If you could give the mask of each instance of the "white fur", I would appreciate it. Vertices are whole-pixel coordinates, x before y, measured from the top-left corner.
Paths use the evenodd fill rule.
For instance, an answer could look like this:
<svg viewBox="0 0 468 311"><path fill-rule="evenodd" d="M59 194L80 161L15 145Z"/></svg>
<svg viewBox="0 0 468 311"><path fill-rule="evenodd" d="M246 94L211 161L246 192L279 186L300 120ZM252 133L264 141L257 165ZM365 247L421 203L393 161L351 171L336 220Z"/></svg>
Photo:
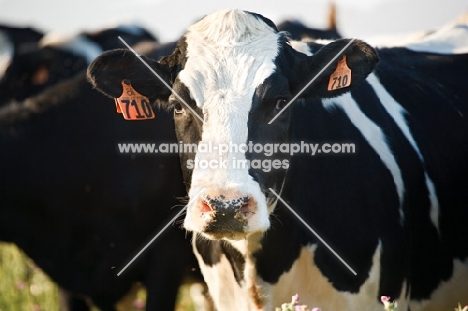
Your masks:
<svg viewBox="0 0 468 311"><path fill-rule="evenodd" d="M367 41L372 44L379 47L406 47L414 51L423 52L428 52L442 54L459 54L468 53L468 13L463 14L455 21L450 23L431 33L423 32L419 32L414 34L394 36L382 36L368 39Z"/></svg>
<svg viewBox="0 0 468 311"><path fill-rule="evenodd" d="M265 310L272 310L276 307L280 306L282 302L289 301L291 296L298 293L302 303L308 305L309 308L318 307L322 310L353 310L372 311L383 310L383 305L377 300L380 278L381 243L380 242L374 253L371 269L365 282L360 288L358 293L340 292L333 288L332 284L323 276L316 266L314 260L316 245L304 248L290 270L281 276L278 283L274 285L264 284L265 293L270 299ZM398 310L408 310L408 306L414 311L429 311L452 310L458 302L463 306L468 305L468 288L465 283L468 278L468 258L463 262L455 258L453 274L449 280L441 283L428 300L420 301L411 301L406 297L407 281L403 282L400 297L395 297L398 304Z"/></svg>
<svg viewBox="0 0 468 311"><path fill-rule="evenodd" d="M393 119L417 154L424 166L425 161L416 142L413 137L407 124L404 116L408 113L387 91L380 82L375 74L371 74L367 79L367 81L373 88L383 106ZM430 210L430 218L436 228L439 229L439 205L434 184L426 171L425 173L425 181L429 194L429 198L431 203Z"/></svg>
<svg viewBox="0 0 468 311"><path fill-rule="evenodd" d="M143 28L135 24L126 24L124 25L120 25L115 28L118 30L123 31L128 33L129 34L137 36L142 35L144 30L143 29Z"/></svg>
<svg viewBox="0 0 468 311"><path fill-rule="evenodd" d="M356 294L351 294L347 292L341 292L335 289L332 284L320 271L315 264L314 260L316 245L305 247L302 248L300 255L293 264L292 268L281 276L277 284L270 284L264 283L263 287L268 301L265 310L273 310L284 302L288 302L295 293L299 294L301 304L308 305L308 310L317 307L323 310L357 310L368 311L383 310L383 306L377 301L380 276L380 262L381 246L379 244L374 253L371 270L367 279ZM348 271L343 271L343 273L348 273Z"/></svg>
<svg viewBox="0 0 468 311"><path fill-rule="evenodd" d="M230 264L227 258L222 254L221 261L214 266L210 267L205 265L200 265L201 271L204 277L205 282L207 283L210 294L215 304L219 310L244 310L248 311L248 296L245 289L240 287L236 281ZM199 262L204 262L200 255L194 248L194 252Z"/></svg>
<svg viewBox="0 0 468 311"><path fill-rule="evenodd" d="M380 277L380 264L382 247L380 242L374 252L371 269L366 280L357 293L337 291L332 284L321 272L317 267L314 260L316 245L303 247L298 258L294 262L290 270L283 273L276 284L271 284L263 281L257 277L256 279L265 301L263 310L272 310L276 307L280 307L282 303L290 301L292 295L299 294L301 302L310 308L318 306L322 310L351 310L374 311L383 310L383 306L378 300ZM468 288L465 283L468 278L468 259L463 262L455 258L453 276L447 281L441 283L428 300L418 301L409 301L406 295L407 289L407 281L403 282L400 297L395 297L398 304L398 310L408 310L408 306L415 311L429 311L452 310L459 301L463 306L468 304ZM221 262L212 268L201 265L202 271L218 309L222 311L237 310L244 310L248 311L257 310L248 299L247 282L243 282L240 287L236 282L230 264L223 255ZM251 268L245 277L257 274ZM203 262L200 255L194 250L199 262ZM236 246L245 251L249 248ZM238 244L246 243L239 240Z"/></svg>
<svg viewBox="0 0 468 311"><path fill-rule="evenodd" d="M200 265L201 270L208 287L209 291L217 310L222 311L238 310L253 311L257 311L257 309L250 298L248 290L252 283L252 272L255 278L255 271L252 271L253 263L247 259L246 265L246 269L244 269L244 281L239 285L236 280L230 263L224 254L221 257L221 261L212 267L203 264L203 259L194 246L193 249L194 253ZM236 249L242 249L241 253L245 256L248 249L248 241L236 241ZM194 238L204 239L195 233Z"/></svg>
<svg viewBox="0 0 468 311"><path fill-rule="evenodd" d="M89 40L85 37L81 35L74 35L64 34L53 32L44 36L40 42L40 46L48 46L52 47L73 53L73 54L82 56L86 58L88 65L97 57L102 54L103 50L98 44Z"/></svg>
<svg viewBox="0 0 468 311"><path fill-rule="evenodd" d="M365 41L375 47L381 48L392 47L400 47L410 43L418 41L424 39L428 35L428 31L417 31L415 32L406 33L388 34L381 34L365 38Z"/></svg>
<svg viewBox="0 0 468 311"><path fill-rule="evenodd" d="M310 49L306 42L300 41L290 41L290 46L291 44L292 48L299 52L300 52L308 56L312 56L313 54Z"/></svg>
<svg viewBox="0 0 468 311"><path fill-rule="evenodd" d="M5 72L9 66L14 54L14 47L13 43L9 40L8 35L0 31L0 79L4 76Z"/></svg>
<svg viewBox="0 0 468 311"><path fill-rule="evenodd" d="M352 98L350 93L348 92L336 98L330 99L323 99L322 102L325 108L330 109L334 107L340 107L347 115L353 124L362 134L372 148L373 148L392 175L400 203L399 210L401 224L404 219L404 214L402 208L403 199L405 190L401 171L389 146L386 138L381 129L360 110L355 100Z"/></svg>
<svg viewBox="0 0 468 311"><path fill-rule="evenodd" d="M186 35L188 59L184 69L179 74L180 81L187 86L198 107L202 109L205 120L200 144L211 142L214 147L232 142L237 145L247 143L247 123L255 88L274 72L275 68L274 60L278 54L278 35L262 21L247 13L237 10L217 12L207 16L199 22L190 27ZM196 194L203 188L212 189L224 189L250 195L258 204L256 213L249 221L249 231L265 231L269 225L268 214L265 197L257 184L248 173L248 168L237 168L232 166L232 160L245 160L245 152L229 152L219 156L217 150L211 153L196 152L196 160L219 161L227 160L228 169L194 168L191 182L190 197ZM188 206L184 227L190 230L197 230L191 220L191 206Z"/></svg>
<svg viewBox="0 0 468 311"><path fill-rule="evenodd" d="M453 27L444 28L425 37L418 41L407 44L405 46L413 51L424 52L430 52L442 54L459 54L468 53L468 25L457 25Z"/></svg>

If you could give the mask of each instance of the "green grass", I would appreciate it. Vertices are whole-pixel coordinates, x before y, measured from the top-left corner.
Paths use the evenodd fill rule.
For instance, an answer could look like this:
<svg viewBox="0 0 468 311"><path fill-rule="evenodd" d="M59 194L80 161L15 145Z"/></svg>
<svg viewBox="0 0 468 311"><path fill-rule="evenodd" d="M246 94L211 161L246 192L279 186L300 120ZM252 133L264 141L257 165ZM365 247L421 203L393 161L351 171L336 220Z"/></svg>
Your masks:
<svg viewBox="0 0 468 311"><path fill-rule="evenodd" d="M36 311L45 310L49 311L59 310L57 286L27 257L13 244L0 243L0 311Z"/></svg>
<svg viewBox="0 0 468 311"><path fill-rule="evenodd" d="M4 243L0 242L0 311L59 311L58 292L58 288L55 283L22 252L13 244ZM130 295L117 306L118 311L139 311L144 310L144 304L146 300L146 289L140 284L136 284ZM190 295L190 283L185 283L180 287L177 299L177 305L175 311L195 311ZM468 307L463 308L460 304L454 311L468 311ZM91 311L100 311L96 307Z"/></svg>
<svg viewBox="0 0 468 311"><path fill-rule="evenodd" d="M5 243L0 242L0 311L59 311L58 292L58 288L56 284L35 265L33 261L29 258L13 244ZM117 307L119 311L139 311L144 310L144 304L146 300L146 289L141 285L137 284L131 294L120 304ZM179 290L176 311L194 311L194 307L189 295L190 285L185 283ZM92 311L100 311L96 307Z"/></svg>

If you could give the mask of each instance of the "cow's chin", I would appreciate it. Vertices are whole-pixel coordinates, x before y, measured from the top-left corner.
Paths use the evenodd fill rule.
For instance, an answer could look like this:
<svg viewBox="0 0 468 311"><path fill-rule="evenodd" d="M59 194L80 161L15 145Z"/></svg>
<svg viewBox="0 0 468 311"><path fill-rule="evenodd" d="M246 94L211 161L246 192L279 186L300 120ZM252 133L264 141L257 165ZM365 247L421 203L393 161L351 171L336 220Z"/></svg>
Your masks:
<svg viewBox="0 0 468 311"><path fill-rule="evenodd" d="M214 232L208 232L204 231L206 232L200 232L203 237L209 240L242 240L247 239L248 234L245 232L224 231Z"/></svg>
<svg viewBox="0 0 468 311"><path fill-rule="evenodd" d="M184 222L184 228L189 231L199 233L204 237L210 240L239 240L248 239L251 235L267 231L270 225L270 222L268 218L252 217L247 220L233 220L224 225L218 223L223 222L216 218L212 218L205 214L196 213L196 212L194 213L188 213Z"/></svg>

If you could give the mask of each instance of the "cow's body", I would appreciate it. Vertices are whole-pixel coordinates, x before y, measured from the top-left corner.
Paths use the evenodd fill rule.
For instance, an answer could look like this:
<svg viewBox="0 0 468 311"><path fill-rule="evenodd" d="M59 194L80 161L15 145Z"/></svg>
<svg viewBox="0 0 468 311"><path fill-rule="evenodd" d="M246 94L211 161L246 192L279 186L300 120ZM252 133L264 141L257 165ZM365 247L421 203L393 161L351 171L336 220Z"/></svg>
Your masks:
<svg viewBox="0 0 468 311"><path fill-rule="evenodd" d="M4 104L11 100L22 100L38 94L51 86L69 78L86 69L92 60L106 50L123 46L119 40L119 36L131 45L141 42L154 42L158 39L142 27L128 25L91 32L84 32L72 35L68 34L51 33L33 42L34 37L31 29L11 28L7 30L3 29L5 33L21 34L26 33L22 38L17 38L10 34L8 42L11 48L4 48L10 53L5 53L3 64L0 55L0 105ZM19 44L20 39L26 40ZM0 49L2 40L0 35Z"/></svg>
<svg viewBox="0 0 468 311"><path fill-rule="evenodd" d="M102 310L115 310L114 305L131 287L134 282L142 282L148 289L147 310L174 310L175 299L183 273L196 266L186 234L179 228L170 228L128 268L120 276L116 275L177 212L173 207L178 205L178 198L185 194L177 155L161 155L120 154L117 144L133 142L164 143L175 142L174 132L166 129L173 127L172 117L164 112L157 113L156 120L137 123L125 121L115 110L113 102L91 88L82 72L77 77L63 82L34 97L21 102L3 105L0 114L0 234L0 240L14 242L75 299L88 297ZM100 102L108 102L112 105L96 105Z"/></svg>
<svg viewBox="0 0 468 311"><path fill-rule="evenodd" d="M14 57L15 53L27 49L32 46L38 43L43 36L41 32L32 28L26 27L13 27L2 24L0 24L0 81L4 75L6 70L9 66Z"/></svg>
<svg viewBox="0 0 468 311"><path fill-rule="evenodd" d="M172 55L158 63L148 60L149 64L184 99L185 104L152 75L140 76L144 66L127 51L115 51L104 54L87 70L91 81L108 96L118 97L120 79L131 79L136 89L154 99L166 100L174 110L177 137L187 143L212 144L220 149L209 152L200 149L196 154L181 154L182 166L191 199L184 224L187 229L195 232L193 247L218 310L272 310L297 292L304 303L327 310L381 310L380 295L387 295L398 301L399 310L440 310L453 308L458 302L466 304L468 295L468 197L465 190L468 186L468 92L462 78L468 69L468 55L445 55L418 53L400 48L379 50L381 63L376 67L379 57L374 49L360 41L337 40L317 50L317 44L312 44L314 54L308 57L293 50L301 44L292 44L270 21L256 14L238 11L212 13L190 28ZM354 143L356 150L351 154L297 154L293 156L275 154L280 163L289 163L269 172L257 167L235 167L233 160L266 160L268 156L234 149L219 154L223 144L250 143ZM269 188L280 194L355 271L355 276L278 201ZM339 59L331 59L342 50L351 71L351 86L338 89L327 87ZM268 124L300 90L304 91L294 105ZM308 89L302 89L328 62L332 62ZM228 164L214 168L193 163L215 163L217 159Z"/></svg>
<svg viewBox="0 0 468 311"><path fill-rule="evenodd" d="M292 141L335 142L353 142L356 146L357 154L329 155L303 155L292 157L283 195L290 204L358 273L354 276L290 214L281 204L277 207L271 228L265 235L261 251L255 255L261 279L279 285L272 291L276 307L292 292L297 292L309 306L318 306L326 310L381 310L377 297L385 295L398 299L399 309L406 310L408 304L412 310L446 310L459 302L466 304L468 295L468 233L466 225L468 196L465 190L468 185L466 178L468 147L468 125L462 116L468 113L466 101L460 100L465 92L457 81L466 69L466 56L450 56L424 55L403 49L380 50L381 61L374 74L352 91L335 99L313 100L293 106ZM441 77L445 78L438 88L429 86ZM293 254L276 260L278 253ZM450 93L443 90L450 85ZM407 99L410 92L415 99ZM445 120L453 120L448 127ZM445 65L433 71L440 63ZM284 235L288 236L288 241L282 240ZM293 260L293 269L288 271Z"/></svg>
<svg viewBox="0 0 468 311"><path fill-rule="evenodd" d="M453 21L446 24L440 28L432 31L421 31L414 33L385 36L385 35L367 39L372 45L380 47L404 47L414 51L423 52L428 52L442 54L464 54L468 53L468 12L465 12Z"/></svg>
<svg viewBox="0 0 468 311"><path fill-rule="evenodd" d="M304 25L301 21L295 20L287 20L278 24L278 31L285 31L289 33L291 37L291 39L300 41L302 40L325 39L338 39L343 37L339 34L336 28L331 28L324 30L320 29L310 28Z"/></svg>

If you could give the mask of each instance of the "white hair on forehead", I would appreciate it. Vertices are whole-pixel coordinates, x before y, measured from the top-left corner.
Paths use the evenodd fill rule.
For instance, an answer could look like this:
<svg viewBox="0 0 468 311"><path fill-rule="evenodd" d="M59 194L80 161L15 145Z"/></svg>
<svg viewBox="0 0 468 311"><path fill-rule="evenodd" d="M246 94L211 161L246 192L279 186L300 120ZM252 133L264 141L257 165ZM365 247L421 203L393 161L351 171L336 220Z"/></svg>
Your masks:
<svg viewBox="0 0 468 311"><path fill-rule="evenodd" d="M220 96L227 105L239 105L239 101L233 103L237 97L245 97L251 100L255 88L274 72L276 66L274 62L279 50L278 38L280 35L260 18L250 13L238 10L216 12L206 16L197 23L189 27L186 35L187 49L187 62L184 69L179 74L179 80L188 87L192 97L201 109L207 103Z"/></svg>
<svg viewBox="0 0 468 311"><path fill-rule="evenodd" d="M207 15L197 23L188 28L188 35L197 35L204 41L228 44L239 44L256 40L265 35L276 33L276 31L269 26L261 19L251 13L240 10L223 10Z"/></svg>

